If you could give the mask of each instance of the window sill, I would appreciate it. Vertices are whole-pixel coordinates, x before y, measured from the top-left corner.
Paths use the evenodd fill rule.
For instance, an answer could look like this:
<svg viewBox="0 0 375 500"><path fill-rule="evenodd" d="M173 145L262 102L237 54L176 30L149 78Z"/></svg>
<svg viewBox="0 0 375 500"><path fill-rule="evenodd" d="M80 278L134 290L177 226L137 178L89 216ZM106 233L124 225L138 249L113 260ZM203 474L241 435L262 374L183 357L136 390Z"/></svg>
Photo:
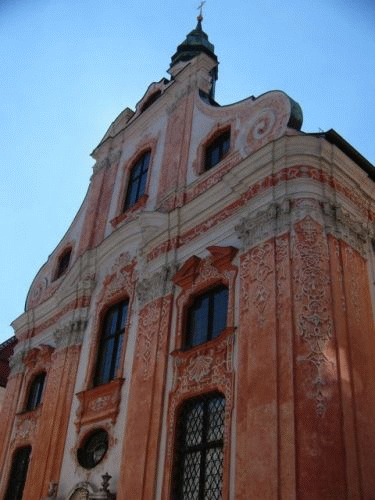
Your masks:
<svg viewBox="0 0 375 500"><path fill-rule="evenodd" d="M110 221L111 224L113 228L117 227L121 222L128 220L132 220L134 213L145 206L149 196L145 193L144 195L140 197L138 201L131 207L127 209L122 213Z"/></svg>
<svg viewBox="0 0 375 500"><path fill-rule="evenodd" d="M76 394L80 404L77 414L76 424L78 432L82 426L104 420L110 420L114 424L116 421L118 415L121 398L121 389L124 379L122 378L117 378L106 384L101 385Z"/></svg>

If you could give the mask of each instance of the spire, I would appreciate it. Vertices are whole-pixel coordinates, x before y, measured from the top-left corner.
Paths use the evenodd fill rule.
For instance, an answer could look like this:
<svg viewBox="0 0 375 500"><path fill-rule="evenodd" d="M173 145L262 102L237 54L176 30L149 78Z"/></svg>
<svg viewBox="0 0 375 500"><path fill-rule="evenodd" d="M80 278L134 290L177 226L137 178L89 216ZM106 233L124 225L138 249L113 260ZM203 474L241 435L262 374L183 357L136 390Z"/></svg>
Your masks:
<svg viewBox="0 0 375 500"><path fill-rule="evenodd" d="M170 69L179 62L183 61L184 62L189 61L201 53L205 53L211 57L217 63L217 57L214 52L214 45L209 42L207 34L202 30L202 22L203 18L202 13L202 9L205 1L202 1L199 7L200 13L197 18L197 27L189 33L186 38L177 48L177 50L171 59Z"/></svg>

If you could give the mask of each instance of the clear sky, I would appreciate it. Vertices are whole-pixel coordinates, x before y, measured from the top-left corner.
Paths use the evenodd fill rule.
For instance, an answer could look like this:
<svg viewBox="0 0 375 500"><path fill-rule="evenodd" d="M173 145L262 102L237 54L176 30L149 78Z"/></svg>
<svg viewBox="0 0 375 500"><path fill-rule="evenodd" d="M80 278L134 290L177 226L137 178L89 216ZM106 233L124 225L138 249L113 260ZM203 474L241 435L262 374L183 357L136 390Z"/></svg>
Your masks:
<svg viewBox="0 0 375 500"><path fill-rule="evenodd" d="M125 107L135 108L150 83L164 78L175 48L196 25L198 0L126 0L0 0L0 168L0 235L0 342L14 334L10 323L23 312L26 295L33 278L66 231L85 195L94 162L89 156L111 123ZM213 44L220 63L215 99L222 105L271 90L282 89L301 105L304 115L303 131L311 132L333 128L375 165L375 4L374 0L206 0L203 27Z"/></svg>

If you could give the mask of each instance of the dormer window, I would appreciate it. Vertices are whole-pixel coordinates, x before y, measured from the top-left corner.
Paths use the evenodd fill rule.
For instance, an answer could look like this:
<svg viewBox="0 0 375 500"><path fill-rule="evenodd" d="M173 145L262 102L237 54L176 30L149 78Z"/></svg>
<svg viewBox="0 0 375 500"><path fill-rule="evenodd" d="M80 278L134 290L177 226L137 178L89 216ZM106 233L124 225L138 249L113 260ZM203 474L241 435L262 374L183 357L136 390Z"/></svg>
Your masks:
<svg viewBox="0 0 375 500"><path fill-rule="evenodd" d="M145 194L147 177L148 170L150 162L151 152L147 150L137 161L131 169L129 181L123 211L127 210L137 203L140 198Z"/></svg>
<svg viewBox="0 0 375 500"><path fill-rule="evenodd" d="M69 248L62 253L58 259L58 262L54 280L56 280L62 276L64 274L65 274L69 266L71 255L72 250L73 249Z"/></svg>
<svg viewBox="0 0 375 500"><path fill-rule="evenodd" d="M206 147L205 158L205 171L209 170L219 163L229 151L230 143L230 129L227 129L217 137Z"/></svg>

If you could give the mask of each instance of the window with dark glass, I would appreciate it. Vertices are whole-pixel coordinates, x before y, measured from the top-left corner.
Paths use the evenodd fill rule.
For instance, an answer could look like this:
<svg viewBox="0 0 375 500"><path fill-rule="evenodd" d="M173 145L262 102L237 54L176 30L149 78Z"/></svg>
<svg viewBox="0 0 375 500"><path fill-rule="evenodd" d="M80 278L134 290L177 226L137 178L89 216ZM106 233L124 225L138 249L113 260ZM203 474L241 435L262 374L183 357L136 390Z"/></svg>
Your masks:
<svg viewBox="0 0 375 500"><path fill-rule="evenodd" d="M71 254L71 249L68 249L59 257L58 262L57 269L55 275L55 280L57 279L64 274L67 270L70 262Z"/></svg>
<svg viewBox="0 0 375 500"><path fill-rule="evenodd" d="M228 289L224 286L218 286L196 297L188 310L184 347L189 348L202 344L217 337L227 326L228 294Z"/></svg>
<svg viewBox="0 0 375 500"><path fill-rule="evenodd" d="M205 171L209 170L221 161L226 154L229 150L230 144L230 128L220 135L208 145L206 149L205 160Z"/></svg>
<svg viewBox="0 0 375 500"><path fill-rule="evenodd" d="M31 450L31 446L25 446L27 447L20 448L16 451L13 460L10 475L8 482L7 490L5 495L4 500L22 500L23 492L26 480Z"/></svg>
<svg viewBox="0 0 375 500"><path fill-rule="evenodd" d="M38 407L41 401L45 381L46 373L42 372L35 376L30 385L28 395L26 406L26 410L29 411L33 410Z"/></svg>
<svg viewBox="0 0 375 500"><path fill-rule="evenodd" d="M222 496L223 468L223 445L224 431L225 399L219 392L187 400L182 407L178 419L176 431L175 457L172 492L172 500L221 500Z"/></svg>
<svg viewBox="0 0 375 500"><path fill-rule="evenodd" d="M137 161L131 170L129 182L126 196L124 206L124 211L133 206L145 193L147 177L148 170L150 161L151 153L148 151Z"/></svg>
<svg viewBox="0 0 375 500"><path fill-rule="evenodd" d="M100 385L108 382L115 378L119 364L121 353L124 334L127 319L128 307L127 301L123 301L109 308L106 314L102 326L102 331L100 340L98 357L94 381L94 385Z"/></svg>
<svg viewBox="0 0 375 500"><path fill-rule="evenodd" d="M81 447L77 451L77 457L79 462L81 466L87 469L91 469L101 462L105 455L108 449L108 435L106 431L102 429L99 429L89 434L83 442Z"/></svg>

